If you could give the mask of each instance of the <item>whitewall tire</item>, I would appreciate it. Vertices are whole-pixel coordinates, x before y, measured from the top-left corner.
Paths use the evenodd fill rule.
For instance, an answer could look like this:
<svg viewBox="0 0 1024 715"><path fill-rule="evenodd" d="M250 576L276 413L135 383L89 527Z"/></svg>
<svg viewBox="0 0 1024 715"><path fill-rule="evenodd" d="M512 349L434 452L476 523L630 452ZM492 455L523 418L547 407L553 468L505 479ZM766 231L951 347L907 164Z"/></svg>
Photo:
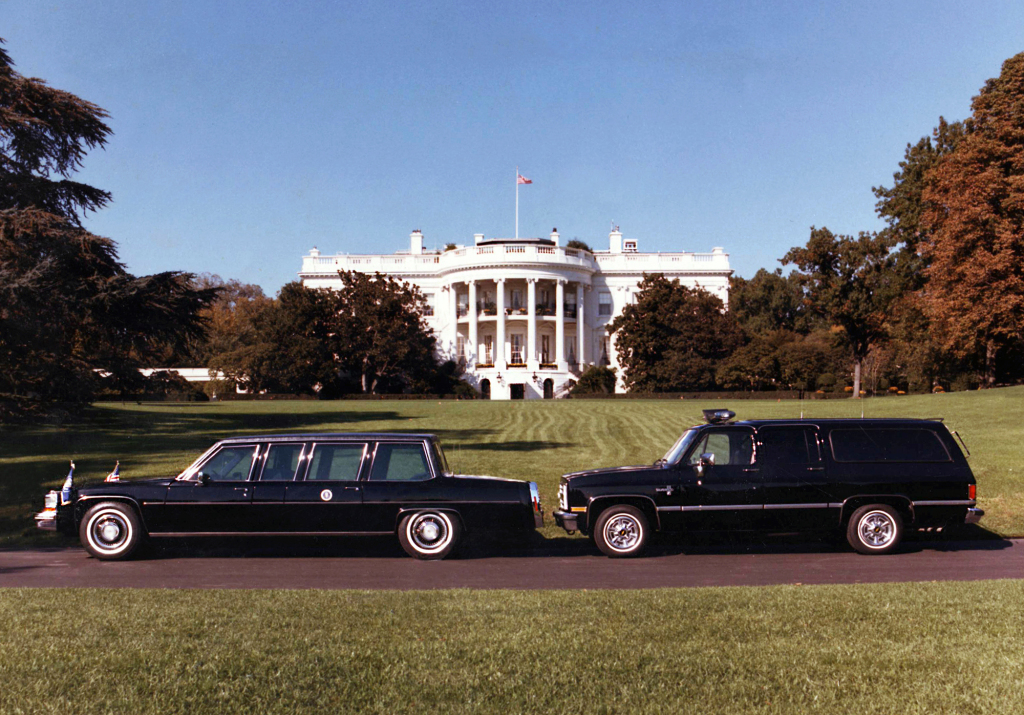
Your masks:
<svg viewBox="0 0 1024 715"><path fill-rule="evenodd" d="M87 551L96 558L106 560L116 560L127 559L135 551L143 536L140 522L133 508L127 504L115 502L103 502L89 508L81 521L79 532L81 542Z"/></svg>
<svg viewBox="0 0 1024 715"><path fill-rule="evenodd" d="M457 517L443 511L423 510L406 514L401 521L399 527L399 539L403 548L409 555L419 559L430 560L442 559L452 553L459 541L461 534L461 525Z"/></svg>

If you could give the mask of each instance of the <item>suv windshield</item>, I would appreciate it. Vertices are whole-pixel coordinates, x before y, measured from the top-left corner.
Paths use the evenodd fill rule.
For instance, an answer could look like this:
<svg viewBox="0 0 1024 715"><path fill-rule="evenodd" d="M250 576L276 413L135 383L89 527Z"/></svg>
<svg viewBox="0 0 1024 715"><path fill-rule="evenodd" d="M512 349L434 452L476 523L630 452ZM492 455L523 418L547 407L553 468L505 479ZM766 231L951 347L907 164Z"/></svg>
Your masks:
<svg viewBox="0 0 1024 715"><path fill-rule="evenodd" d="M661 462L668 465L672 465L676 464L681 460L682 456L693 442L697 436L699 431L696 429L690 429L683 433L670 450L665 455Z"/></svg>

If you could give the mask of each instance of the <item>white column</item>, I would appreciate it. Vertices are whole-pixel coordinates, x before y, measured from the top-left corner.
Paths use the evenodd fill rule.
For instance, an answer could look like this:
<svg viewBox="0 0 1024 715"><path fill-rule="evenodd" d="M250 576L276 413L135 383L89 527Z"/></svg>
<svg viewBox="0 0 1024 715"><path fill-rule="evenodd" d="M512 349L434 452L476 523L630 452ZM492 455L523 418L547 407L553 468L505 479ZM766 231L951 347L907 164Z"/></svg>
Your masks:
<svg viewBox="0 0 1024 715"><path fill-rule="evenodd" d="M449 347L451 354L458 358L456 352L457 348L458 326L457 303L457 291L455 283L449 284L449 314L451 317L449 333Z"/></svg>
<svg viewBox="0 0 1024 715"><path fill-rule="evenodd" d="M469 302L468 311L469 322L468 339L468 349L469 355L468 362L470 366L475 366L479 361L477 297L476 281L468 281L468 298Z"/></svg>
<svg viewBox="0 0 1024 715"><path fill-rule="evenodd" d="M539 367L537 356L536 304L536 278L527 278L528 298L528 312L527 319L528 323L527 346L527 357L526 362L528 370L536 371Z"/></svg>
<svg viewBox="0 0 1024 715"><path fill-rule="evenodd" d="M507 369L507 363L505 343L505 279L500 278L496 280L496 338L494 362L496 369L500 370Z"/></svg>
<svg viewBox="0 0 1024 715"><path fill-rule="evenodd" d="M564 372L567 368L564 351L564 291L565 281L559 278L556 282L556 324L555 347L555 360L558 370Z"/></svg>
<svg viewBox="0 0 1024 715"><path fill-rule="evenodd" d="M585 353L585 306L584 287L582 283L578 283L576 291L577 293L577 317L576 321L577 329L577 359L580 371L584 371Z"/></svg>

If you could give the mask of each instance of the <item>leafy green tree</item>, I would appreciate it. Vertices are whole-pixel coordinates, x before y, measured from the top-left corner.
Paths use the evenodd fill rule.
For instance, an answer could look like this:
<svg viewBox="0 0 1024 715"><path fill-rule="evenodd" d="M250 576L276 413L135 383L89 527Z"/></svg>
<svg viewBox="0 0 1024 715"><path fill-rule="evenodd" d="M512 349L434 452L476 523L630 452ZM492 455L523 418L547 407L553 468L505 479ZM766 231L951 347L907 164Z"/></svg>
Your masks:
<svg viewBox="0 0 1024 715"><path fill-rule="evenodd" d="M951 152L941 158L928 174L928 183L922 194L924 208L921 223L928 237L921 250L929 264L926 269L928 284L924 297L927 311L945 347L960 356L984 354L986 385L995 384L997 354L1024 337L1024 205L1024 52L1005 61L999 77L989 80L973 100L970 127Z"/></svg>
<svg viewBox="0 0 1024 715"><path fill-rule="evenodd" d="M82 228L82 215L103 207L111 198L106 191L72 180L88 150L104 146L110 134L105 112L91 103L16 72L8 53L0 46L0 399L14 410L35 410L48 403L84 401L98 389L96 369L124 387L134 384L138 366L152 363L171 349L201 337L204 327L199 312L216 293L195 288L192 274L169 272L139 278L128 273L118 259L115 244Z"/></svg>
<svg viewBox="0 0 1024 715"><path fill-rule="evenodd" d="M581 240L575 238L568 241L566 245L566 248L584 250L593 253L593 249L585 242Z"/></svg>
<svg viewBox="0 0 1024 715"><path fill-rule="evenodd" d="M734 318L726 312L721 300L701 288L692 289L680 284L678 278L670 281L660 274L646 276L640 283L636 302L625 307L622 313L608 327L609 332L615 334L620 364L623 368L625 384L630 391L659 392L687 391L708 389L714 386L716 365L742 343L742 334Z"/></svg>
<svg viewBox="0 0 1024 715"><path fill-rule="evenodd" d="M751 337L776 331L807 333L814 321L805 303L802 285L798 276L792 273L784 277L780 268L772 272L762 268L750 280L735 276L730 279L729 310L747 335Z"/></svg>
<svg viewBox="0 0 1024 715"><path fill-rule="evenodd" d="M888 310L900 289L898 278L892 269L893 263L889 243L878 235L862 232L857 238L834 234L826 228L813 228L806 247L793 247L782 260L784 264L794 263L800 271L799 278L804 288L807 302L810 309L841 330L840 335L852 356L854 377L853 396L859 397L863 362L872 346L883 342L887 336L885 324Z"/></svg>
<svg viewBox="0 0 1024 715"><path fill-rule="evenodd" d="M610 394L615 392L616 374L612 368L597 366L591 366L583 373L578 381L572 388L570 392L571 395L596 394Z"/></svg>

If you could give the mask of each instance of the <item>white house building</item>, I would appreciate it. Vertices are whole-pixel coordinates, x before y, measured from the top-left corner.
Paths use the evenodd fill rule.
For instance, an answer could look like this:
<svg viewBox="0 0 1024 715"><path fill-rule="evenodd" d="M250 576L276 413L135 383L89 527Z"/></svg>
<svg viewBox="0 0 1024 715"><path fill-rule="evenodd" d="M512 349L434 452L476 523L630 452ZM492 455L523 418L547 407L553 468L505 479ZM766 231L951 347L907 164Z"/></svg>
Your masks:
<svg viewBox="0 0 1024 715"><path fill-rule="evenodd" d="M488 239L477 233L473 245L442 252L424 250L424 235L418 230L411 233L409 250L393 254L323 255L315 248L303 258L300 280L309 288L340 288L339 270L378 272L416 285L428 298L426 320L437 336L439 349L446 355L466 360L466 378L487 397L498 399L560 398L589 365L618 366L614 336L609 337L606 327L633 299L644 274L660 273L691 287L700 287L728 302L729 256L719 247L708 253L640 253L636 239L625 239L617 228L610 233L608 250L587 251L563 246L556 228L548 238Z"/></svg>

